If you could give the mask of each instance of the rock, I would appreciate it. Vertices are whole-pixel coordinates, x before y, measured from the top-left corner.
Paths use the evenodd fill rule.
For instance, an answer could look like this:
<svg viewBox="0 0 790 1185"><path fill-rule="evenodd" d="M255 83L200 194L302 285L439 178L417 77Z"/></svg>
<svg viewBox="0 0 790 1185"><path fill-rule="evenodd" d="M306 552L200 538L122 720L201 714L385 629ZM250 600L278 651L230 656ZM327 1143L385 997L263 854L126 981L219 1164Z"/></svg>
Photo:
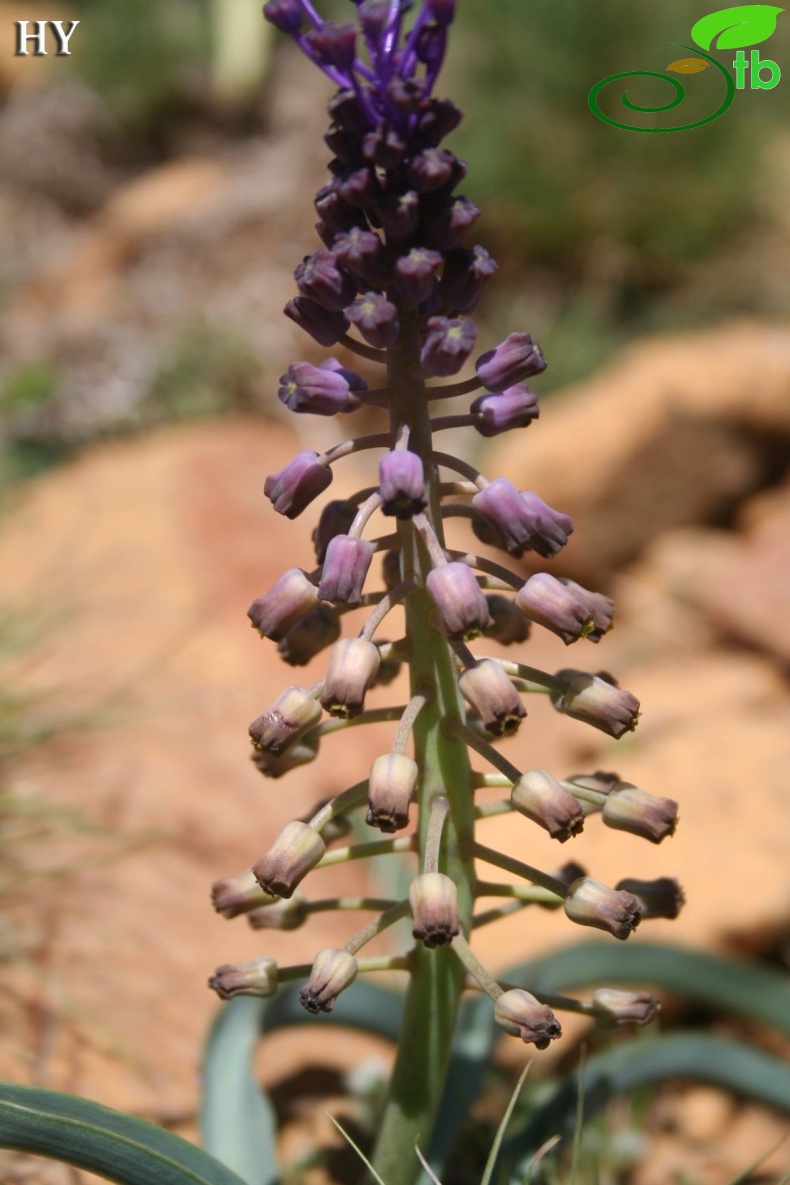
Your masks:
<svg viewBox="0 0 790 1185"><path fill-rule="evenodd" d="M778 456L786 459L790 425L790 331L751 323L737 323L711 331L650 340L631 348L620 361L591 380L548 399L539 431L532 430L526 442L518 432L495 442L486 454L485 471L509 476L520 488L536 489L549 504L573 516L576 534L555 564L558 570L571 572L583 582L605 581L613 570L641 554L660 533L672 527L721 521L746 495L775 479Z"/></svg>

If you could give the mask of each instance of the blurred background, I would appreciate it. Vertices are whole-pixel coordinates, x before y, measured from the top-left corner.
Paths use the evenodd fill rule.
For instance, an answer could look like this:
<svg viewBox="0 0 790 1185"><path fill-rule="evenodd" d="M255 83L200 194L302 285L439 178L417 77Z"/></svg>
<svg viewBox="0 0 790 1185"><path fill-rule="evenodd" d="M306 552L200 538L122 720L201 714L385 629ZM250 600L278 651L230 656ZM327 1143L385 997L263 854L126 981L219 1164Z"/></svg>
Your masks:
<svg viewBox="0 0 790 1185"><path fill-rule="evenodd" d="M201 1037L214 1007L202 983L215 964L260 953L262 940L211 915L210 881L247 866L282 824L324 794L343 789L386 741L377 733L334 748L332 770L299 770L283 783L262 783L247 759L245 727L290 676L248 631L244 607L276 580L282 556L310 567L310 511L296 525L274 520L260 494L263 479L301 447L326 448L348 424L287 422L274 391L289 360L322 356L281 315L298 261L317 247L312 201L329 155L322 142L329 85L261 22L258 0L70 0L69 4L0 1L0 839L2 1076L76 1091L193 1132ZM602 767L682 803L679 834L659 851L591 826L572 854L611 884L625 874L678 876L689 902L680 920L650 933L704 951L731 951L786 969L790 920L788 863L790 459L790 74L773 91L740 91L724 117L691 133L632 135L595 120L586 103L590 86L618 70L661 70L684 53L691 25L714 6L677 0L637 8L620 0L461 0L443 86L468 115L449 145L471 163L464 189L485 212L474 232L501 264L477 318L481 344L525 328L540 340L550 364L538 383L544 415L529 434L476 449L485 472L505 474L573 516L577 533L553 569L617 596L619 628L592 657L571 653L574 665L610 668L644 703L639 732L616 747L537 704L509 756L560 774ZM614 1180L660 1185L678 1176L716 1185L775 1143L787 1126L782 1117L709 1088L687 1087L657 1096L636 1152ZM492 964L564 944L578 935L549 915L510 920L480 945ZM79 19L69 57L15 58L13 21ZM3 1181L72 1181L66 1170L3 1161ZM683 78L699 117L719 104L716 78ZM569 660L557 639L534 638L527 661L556 670ZM309 935L274 935L264 945L279 958L303 961ZM790 64L790 28L782 18L760 56ZM293 1143L297 1155L330 1136L307 1111ZM298 1072L283 1050L261 1070L270 1085ZM328 1034L325 1055L336 1068L362 1055ZM370 480L349 462L335 480L340 494ZM320 946L347 937L343 921L325 923ZM668 1001L670 1024L699 1021ZM539 837L534 860L560 862ZM667 100L645 82L644 102ZM497 842L519 846L507 824ZM703 1019L730 1032L728 1018Z"/></svg>

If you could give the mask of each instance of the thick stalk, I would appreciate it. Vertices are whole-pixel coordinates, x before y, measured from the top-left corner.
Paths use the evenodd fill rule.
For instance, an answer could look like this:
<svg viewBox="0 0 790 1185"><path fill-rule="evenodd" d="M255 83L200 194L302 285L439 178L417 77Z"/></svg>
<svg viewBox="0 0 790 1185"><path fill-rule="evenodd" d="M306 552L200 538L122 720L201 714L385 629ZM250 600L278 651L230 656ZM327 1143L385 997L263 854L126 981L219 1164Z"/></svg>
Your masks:
<svg viewBox="0 0 790 1185"><path fill-rule="evenodd" d="M413 725L414 756L419 766L419 822L420 868L424 857L431 800L439 793L447 796L451 808L444 829L440 867L458 886L460 922L463 933L470 933L474 890L474 865L471 857L474 823L472 780L468 753L463 738L440 727L445 716L463 717L463 706L456 684L452 652L445 638L431 625L434 607L423 587L430 563L411 521L399 526L404 579L414 579L416 586L404 599L410 660L411 695L424 694L429 698ZM423 1171L413 1151L416 1141L426 1152L444 1086L458 1005L464 984L464 968L449 948L429 950L420 944L416 952L389 1094L373 1159L374 1166L387 1185L413 1185ZM391 427L394 440L403 425L410 427L409 448L423 458L429 483L427 515L439 540L443 539L437 484L429 458L432 450L430 420L419 358L419 342L416 324L404 316L399 339L388 355L388 378L392 394Z"/></svg>

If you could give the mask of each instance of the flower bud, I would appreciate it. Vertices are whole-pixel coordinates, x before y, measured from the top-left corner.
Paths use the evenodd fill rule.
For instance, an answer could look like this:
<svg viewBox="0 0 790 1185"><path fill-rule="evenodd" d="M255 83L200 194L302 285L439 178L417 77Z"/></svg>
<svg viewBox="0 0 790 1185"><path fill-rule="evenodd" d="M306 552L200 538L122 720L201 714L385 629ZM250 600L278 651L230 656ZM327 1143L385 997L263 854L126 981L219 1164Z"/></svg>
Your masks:
<svg viewBox="0 0 790 1185"><path fill-rule="evenodd" d="M263 957L241 964L229 964L218 967L213 975L208 981L208 986L216 992L223 1001L238 996L270 997L277 991L277 965L274 959Z"/></svg>
<svg viewBox="0 0 790 1185"><path fill-rule="evenodd" d="M396 261L394 271L394 288L402 308L413 309L430 298L436 287L436 275L442 263L442 255L438 252L422 247L413 247L408 253L402 256Z"/></svg>
<svg viewBox="0 0 790 1185"><path fill-rule="evenodd" d="M647 991L623 991L610 988L600 988L593 993L592 1003L596 1011L596 1021L599 1026L605 1028L612 1028L627 1024L635 1024L641 1027L651 1022L660 1010L659 1001Z"/></svg>
<svg viewBox="0 0 790 1185"><path fill-rule="evenodd" d="M456 5L455 0L427 0L427 7L431 15L438 25L443 26L450 24L454 18Z"/></svg>
<svg viewBox="0 0 790 1185"><path fill-rule="evenodd" d="M416 762L405 754L389 753L373 760L369 776L368 797L369 802L366 823L386 833L392 833L406 827L409 822L409 805L416 789L418 777L418 767Z"/></svg>
<svg viewBox="0 0 790 1185"><path fill-rule="evenodd" d="M427 331L421 354L421 362L426 375L432 377L445 377L455 375L462 367L475 345L477 333L473 322L467 319L451 319L436 316L428 318Z"/></svg>
<svg viewBox="0 0 790 1185"><path fill-rule="evenodd" d="M317 755L319 747L319 736L315 733L307 735L293 743L283 752L277 755L265 750L253 750L251 758L256 767L264 777L275 779L282 777L293 769L313 761Z"/></svg>
<svg viewBox="0 0 790 1185"><path fill-rule="evenodd" d="M333 66L340 71L347 72L353 68L355 58L356 40L356 27L348 23L340 25L330 21L324 21L320 26L312 29L305 35L305 39L315 57L324 65Z"/></svg>
<svg viewBox="0 0 790 1185"><path fill-rule="evenodd" d="M326 852L326 846L321 836L311 826L299 821L290 821L283 829L268 852L257 861L252 870L260 886L272 896L290 898L299 883L321 860Z"/></svg>
<svg viewBox="0 0 790 1185"><path fill-rule="evenodd" d="M546 367L546 361L539 346L528 333L512 333L494 349L483 354L476 361L475 365L477 376L489 392L501 392L527 378L540 374Z"/></svg>
<svg viewBox="0 0 790 1185"><path fill-rule="evenodd" d="M639 904L635 896L625 891L612 889L589 877L582 877L570 886L564 905L566 915L577 924L589 926L607 931L619 939L626 940L636 928L641 918Z"/></svg>
<svg viewBox="0 0 790 1185"><path fill-rule="evenodd" d="M329 543L335 536L348 533L356 515L358 508L355 503L345 500L332 500L326 504L321 513L318 524L312 533L312 539L318 564L323 564Z"/></svg>
<svg viewBox="0 0 790 1185"><path fill-rule="evenodd" d="M298 0L267 0L263 7L263 12L265 19L275 26L280 32L291 34L298 32L301 26L301 12Z"/></svg>
<svg viewBox="0 0 790 1185"><path fill-rule="evenodd" d="M415 190L410 190L398 195L387 191L377 197L374 204L375 212L388 238L397 240L408 237L416 229L419 219L420 209L419 196Z"/></svg>
<svg viewBox="0 0 790 1185"><path fill-rule="evenodd" d="M551 837L563 843L583 830L584 812L574 796L546 771L532 770L525 773L512 788L510 800L515 809L545 829Z"/></svg>
<svg viewBox="0 0 790 1185"><path fill-rule="evenodd" d="M593 627L590 611L586 605L555 577L547 573L539 572L530 577L516 595L515 605L527 618L556 634L568 645L587 634Z"/></svg>
<svg viewBox="0 0 790 1185"><path fill-rule="evenodd" d="M470 413L475 416L474 428L484 437L492 437L515 428L526 427L539 417L538 397L521 384L516 384L500 393L485 393L474 400L470 407Z"/></svg>
<svg viewBox="0 0 790 1185"><path fill-rule="evenodd" d="M486 600L491 618L493 623L483 631L484 636L496 641L505 646L524 642L530 635L530 622L520 613L511 600L499 594L486 595Z"/></svg>
<svg viewBox="0 0 790 1185"><path fill-rule="evenodd" d="M458 174L458 166L462 164L455 155L447 149L428 148L412 158L408 166L408 176L411 183L420 193L429 193L440 189Z"/></svg>
<svg viewBox="0 0 790 1185"><path fill-rule="evenodd" d="M358 969L357 960L345 950L338 948L327 948L316 953L308 983L300 990L299 997L301 1005L310 1013L331 1012L340 993L352 983L356 977Z"/></svg>
<svg viewBox="0 0 790 1185"><path fill-rule="evenodd" d="M310 449L299 453L281 470L267 477L264 486L264 494L271 502L276 511L291 519L295 518L318 496L332 483L333 476L330 466L322 464L318 461L318 454Z"/></svg>
<svg viewBox="0 0 790 1185"><path fill-rule="evenodd" d="M442 302L448 309L469 314L475 309L486 281L498 270L498 265L483 246L476 246L471 250L456 248L446 252L443 272L439 290Z"/></svg>
<svg viewBox="0 0 790 1185"><path fill-rule="evenodd" d="M381 659L379 651L375 644L360 638L349 638L336 643L332 650L320 704L332 715L349 718L359 715L364 707L365 696L379 669Z"/></svg>
<svg viewBox="0 0 790 1185"><path fill-rule="evenodd" d="M591 641L597 643L603 635L609 631L612 627L615 606L611 599L603 594L592 592L565 577L559 577L560 581L585 607L589 613L593 628L589 628L585 636Z"/></svg>
<svg viewBox="0 0 790 1185"><path fill-rule="evenodd" d="M521 494L509 480L497 477L473 497L472 506L494 529L499 542L510 554L519 557L526 550L533 550L548 558L557 553L566 542L573 529L570 518L550 508L535 495L528 492Z"/></svg>
<svg viewBox="0 0 790 1185"><path fill-rule="evenodd" d="M448 945L459 932L457 889L455 883L446 875L436 872L419 874L412 882L409 889L409 899L413 920L413 936L430 948Z"/></svg>
<svg viewBox="0 0 790 1185"><path fill-rule="evenodd" d="M339 604L355 605L360 603L364 584L374 553L374 544L361 538L344 535L336 535L328 544L322 570L322 576L318 588L318 597Z"/></svg>
<svg viewBox="0 0 790 1185"><path fill-rule="evenodd" d="M322 346L329 347L337 343L348 329L348 320L342 313L329 311L312 300L303 296L297 296L288 302L283 310L284 314L312 337Z"/></svg>
<svg viewBox="0 0 790 1185"><path fill-rule="evenodd" d="M396 549L391 549L384 554L382 562L382 579L387 591L391 591L399 585L402 581L400 562L400 552Z"/></svg>
<svg viewBox="0 0 790 1185"><path fill-rule="evenodd" d="M685 893L676 878L662 877L652 880L644 881L633 878L625 878L617 883L616 888L632 894L638 901L643 919L652 919L663 918L673 920L678 916L685 903Z"/></svg>
<svg viewBox="0 0 790 1185"><path fill-rule="evenodd" d="M385 349L394 344L399 332L399 324L396 307L383 296L373 292L362 293L347 309L346 314L349 321L356 326L364 340L374 348Z"/></svg>
<svg viewBox="0 0 790 1185"><path fill-rule="evenodd" d="M657 844L665 838L674 834L677 825L678 803L672 799L653 796L638 788L627 783L619 783L609 794L603 807L602 816L605 824L612 828L630 832Z"/></svg>
<svg viewBox="0 0 790 1185"><path fill-rule="evenodd" d="M344 201L338 191L335 182L323 187L317 193L314 200L314 204L323 224L335 235L343 234L355 226L359 225L364 216L356 208ZM356 106L356 97L352 95L350 101Z"/></svg>
<svg viewBox="0 0 790 1185"><path fill-rule="evenodd" d="M292 627L312 609L318 605L318 591L302 569L292 568L285 572L266 594L254 600L247 613L253 626L263 636L279 643Z"/></svg>
<svg viewBox="0 0 790 1185"><path fill-rule="evenodd" d="M284 931L291 931L301 927L306 920L308 915L306 898L297 891L289 900L273 899L268 904L252 910L247 915L247 921L254 930L267 929L274 929Z"/></svg>
<svg viewBox="0 0 790 1185"><path fill-rule="evenodd" d="M528 992L522 989L511 989L502 993L495 1001L494 1014L496 1023L509 1034L521 1038L523 1042L533 1044L540 1050L546 1049L551 1041L561 1037L561 1026L551 1010Z"/></svg>
<svg viewBox="0 0 790 1185"><path fill-rule="evenodd" d="M295 270L295 276L301 295L314 301L322 307L333 312L340 312L353 300L356 293L356 284L348 274L341 271L334 252L324 249L320 249L310 256L306 256L303 261Z"/></svg>
<svg viewBox="0 0 790 1185"><path fill-rule="evenodd" d="M271 902L272 898L262 890L255 877L253 871L250 869L236 876L216 881L212 887L212 901L216 912L229 919Z"/></svg>
<svg viewBox="0 0 790 1185"><path fill-rule="evenodd" d="M333 242L333 253L342 265L362 280L375 285L381 279L385 261L385 252L381 240L374 232L365 230L358 226L353 226L348 230L336 236Z"/></svg>
<svg viewBox="0 0 790 1185"><path fill-rule="evenodd" d="M515 733L526 714L521 698L511 680L499 664L494 659L484 659L467 669L459 678L459 687L464 697L478 714L485 728L495 736L510 735Z"/></svg>
<svg viewBox="0 0 790 1185"><path fill-rule="evenodd" d="M318 604L315 608L299 619L278 644L278 653L285 662L293 666L304 666L318 653L335 642L340 637L341 629L338 614L329 605Z"/></svg>
<svg viewBox="0 0 790 1185"><path fill-rule="evenodd" d="M249 732L254 747L271 753L277 756L284 751L298 739L318 724L321 718L321 708L309 690L296 686L291 686L282 693L271 707L250 725Z"/></svg>
<svg viewBox="0 0 790 1185"><path fill-rule="evenodd" d="M425 508L423 463L420 457L407 449L397 449L389 452L382 459L379 466L380 493L382 500L382 514L389 516L394 516L401 520L408 519Z"/></svg>
<svg viewBox="0 0 790 1185"><path fill-rule="evenodd" d="M551 696L554 707L564 714L596 727L616 739L636 728L639 714L639 702L630 692L619 689L610 676L604 672L594 675L573 670L560 670L556 677L565 681L565 688L561 694Z"/></svg>
<svg viewBox="0 0 790 1185"><path fill-rule="evenodd" d="M316 367L307 362L296 362L291 365L285 375L281 376L278 397L293 412L328 416L351 410L359 404L352 392L350 383L341 370L323 366Z"/></svg>
<svg viewBox="0 0 790 1185"><path fill-rule="evenodd" d="M490 626L491 620L486 599L479 586L471 568L462 562L454 561L436 567L427 575L425 588L436 606L440 622L451 640L468 640L477 636Z"/></svg>
<svg viewBox="0 0 790 1185"><path fill-rule="evenodd" d="M426 244L435 249L445 251L457 245L467 231L480 215L481 210L468 198L460 194L428 216L425 223L423 239Z"/></svg>
<svg viewBox="0 0 790 1185"><path fill-rule="evenodd" d="M390 170L397 168L406 155L407 147L403 139L395 129L384 121L380 121L373 132L366 133L362 144L364 157L379 169ZM385 21L387 9L382 6L381 10Z"/></svg>

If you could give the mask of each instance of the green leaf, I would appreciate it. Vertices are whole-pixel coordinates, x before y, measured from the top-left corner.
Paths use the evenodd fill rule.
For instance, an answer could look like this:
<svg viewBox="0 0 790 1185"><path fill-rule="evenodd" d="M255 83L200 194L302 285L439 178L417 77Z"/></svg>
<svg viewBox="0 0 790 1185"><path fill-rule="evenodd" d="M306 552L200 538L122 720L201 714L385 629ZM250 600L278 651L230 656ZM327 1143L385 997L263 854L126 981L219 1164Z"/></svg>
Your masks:
<svg viewBox="0 0 790 1185"><path fill-rule="evenodd" d="M49 1157L96 1173L122 1185L227 1185L246 1185L239 1177L206 1153L184 1140L147 1122L78 1097L33 1087L2 1083L0 1087L0 1147Z"/></svg>
<svg viewBox="0 0 790 1185"><path fill-rule="evenodd" d="M274 1185L281 1173L276 1154L276 1122L268 1097L252 1074L252 1064L263 1019L264 1000L240 997L231 1001L219 1011L208 1037L204 1055L203 1078L204 1087L200 1108L201 1141L206 1150L239 1175L247 1185Z"/></svg>
<svg viewBox="0 0 790 1185"><path fill-rule="evenodd" d="M531 1065L531 1060L526 1065L519 1078L497 1130L486 1163L480 1185L490 1185L499 1153L506 1131Z"/></svg>
<svg viewBox="0 0 790 1185"><path fill-rule="evenodd" d="M775 30L778 16L785 9L769 5L753 4L732 7L709 14L697 21L691 29L691 37L702 49L710 50L718 34L715 49L735 49L759 44L769 39Z"/></svg>

